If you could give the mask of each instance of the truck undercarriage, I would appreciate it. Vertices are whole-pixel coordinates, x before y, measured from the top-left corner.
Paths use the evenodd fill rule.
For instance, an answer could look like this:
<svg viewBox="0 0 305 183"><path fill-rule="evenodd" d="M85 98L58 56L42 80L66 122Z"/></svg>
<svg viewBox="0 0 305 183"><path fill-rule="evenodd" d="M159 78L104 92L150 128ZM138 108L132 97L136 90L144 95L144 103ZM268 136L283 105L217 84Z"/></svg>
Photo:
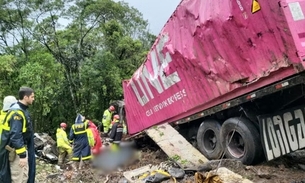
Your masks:
<svg viewBox="0 0 305 183"><path fill-rule="evenodd" d="M181 120L175 123L177 129L186 139L190 141L209 159L219 159L224 155L228 158L237 159L241 161L245 164L254 164L264 159L264 153L267 160L271 160L278 157L304 147L305 140L304 105L305 100L304 96L305 92L304 87L305 75L298 75L274 84L232 100L220 105L221 106L230 106L223 110L219 110L219 106L200 112L199 114L206 113L213 113L202 117L198 117L198 113Z"/></svg>

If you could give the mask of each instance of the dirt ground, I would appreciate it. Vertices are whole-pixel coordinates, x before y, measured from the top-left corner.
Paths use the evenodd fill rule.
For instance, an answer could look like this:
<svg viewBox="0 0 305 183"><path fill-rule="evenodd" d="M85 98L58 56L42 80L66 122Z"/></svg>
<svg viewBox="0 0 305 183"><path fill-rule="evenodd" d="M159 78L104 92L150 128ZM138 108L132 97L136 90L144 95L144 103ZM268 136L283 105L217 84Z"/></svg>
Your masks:
<svg viewBox="0 0 305 183"><path fill-rule="evenodd" d="M95 183L106 182L107 176L98 170L92 169L91 168L78 171L79 172L74 172L71 167L68 166L67 169L62 171L57 168L56 169L56 165L48 164L41 160L37 160L37 164L36 181L40 183L41 182L51 183L64 182L71 183L82 182L86 182L90 183L97 182ZM124 178L123 173L125 171L132 170L144 166L148 164L157 165L162 162L167 160L167 156L162 150L158 150L145 148L141 152L141 158L134 163L121 171L117 171L112 173L108 175L108 179L108 183L117 183L120 179Z"/></svg>
<svg viewBox="0 0 305 183"><path fill-rule="evenodd" d="M38 183L57 182L75 183L79 182L98 183L118 183L116 182L124 183L124 179L123 172L126 171L135 169L150 164L155 165L159 165L160 163L168 160L168 158L164 152L154 145L149 144L145 147L142 147L139 159L121 171L116 171L107 175L96 169L88 168L75 172L69 167L65 170L60 170L54 165L46 163L41 160L37 160L37 167L36 180ZM305 183L305 151L300 151L300 152L280 158L270 162L266 162L253 166L245 166L238 162L230 160L221 160L221 166L225 167L234 172L256 183ZM194 183L194 176L193 173L187 174L183 180L177 180L177 182L184 183ZM219 160L210 162L212 167L215 168L219 165ZM168 180L163 183L169 183L174 181Z"/></svg>

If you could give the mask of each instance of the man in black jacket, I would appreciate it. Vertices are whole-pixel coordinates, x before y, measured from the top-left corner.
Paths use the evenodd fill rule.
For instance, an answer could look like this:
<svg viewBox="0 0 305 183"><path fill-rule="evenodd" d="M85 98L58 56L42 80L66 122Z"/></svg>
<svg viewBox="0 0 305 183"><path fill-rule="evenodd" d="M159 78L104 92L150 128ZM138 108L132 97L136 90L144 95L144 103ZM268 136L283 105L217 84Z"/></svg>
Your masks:
<svg viewBox="0 0 305 183"><path fill-rule="evenodd" d="M112 144L111 149L112 147L112 150L116 151L118 148L123 136L123 126L121 122L119 120L119 115L114 115L114 117L113 117L115 120L112 125L111 131L109 137L109 142L113 143Z"/></svg>
<svg viewBox="0 0 305 183"><path fill-rule="evenodd" d="M1 135L0 150L0 183L20 182L25 183L35 183L35 176L36 168L35 161L34 140L33 129L32 124L28 110L27 111L28 106L32 104L34 100L34 92L31 88L25 87L21 87L19 91L19 101L11 106L3 122L2 126L3 130ZM8 157L10 153L10 160Z"/></svg>

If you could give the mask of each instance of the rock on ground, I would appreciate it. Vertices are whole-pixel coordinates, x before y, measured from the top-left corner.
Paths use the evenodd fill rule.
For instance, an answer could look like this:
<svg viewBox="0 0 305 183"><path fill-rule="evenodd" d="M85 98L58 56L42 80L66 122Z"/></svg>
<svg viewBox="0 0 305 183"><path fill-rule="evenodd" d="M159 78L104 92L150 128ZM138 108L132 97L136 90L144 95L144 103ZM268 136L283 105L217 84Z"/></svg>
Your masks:
<svg viewBox="0 0 305 183"><path fill-rule="evenodd" d="M224 183L253 183L253 182L245 178L244 178L240 175L235 173L224 167L221 167L218 169L211 172L214 173L218 175L222 181Z"/></svg>

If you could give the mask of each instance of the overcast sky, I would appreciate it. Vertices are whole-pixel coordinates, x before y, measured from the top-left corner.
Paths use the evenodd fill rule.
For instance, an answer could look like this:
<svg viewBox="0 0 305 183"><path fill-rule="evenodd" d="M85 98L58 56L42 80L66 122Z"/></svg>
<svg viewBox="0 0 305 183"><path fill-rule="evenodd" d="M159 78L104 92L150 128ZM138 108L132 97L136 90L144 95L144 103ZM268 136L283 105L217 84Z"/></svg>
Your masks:
<svg viewBox="0 0 305 183"><path fill-rule="evenodd" d="M180 0L120 0L121 1L127 2L130 6L132 6L137 9L143 14L143 19L148 20L149 26L149 28L153 34L158 35L161 30L165 24L180 2Z"/></svg>

